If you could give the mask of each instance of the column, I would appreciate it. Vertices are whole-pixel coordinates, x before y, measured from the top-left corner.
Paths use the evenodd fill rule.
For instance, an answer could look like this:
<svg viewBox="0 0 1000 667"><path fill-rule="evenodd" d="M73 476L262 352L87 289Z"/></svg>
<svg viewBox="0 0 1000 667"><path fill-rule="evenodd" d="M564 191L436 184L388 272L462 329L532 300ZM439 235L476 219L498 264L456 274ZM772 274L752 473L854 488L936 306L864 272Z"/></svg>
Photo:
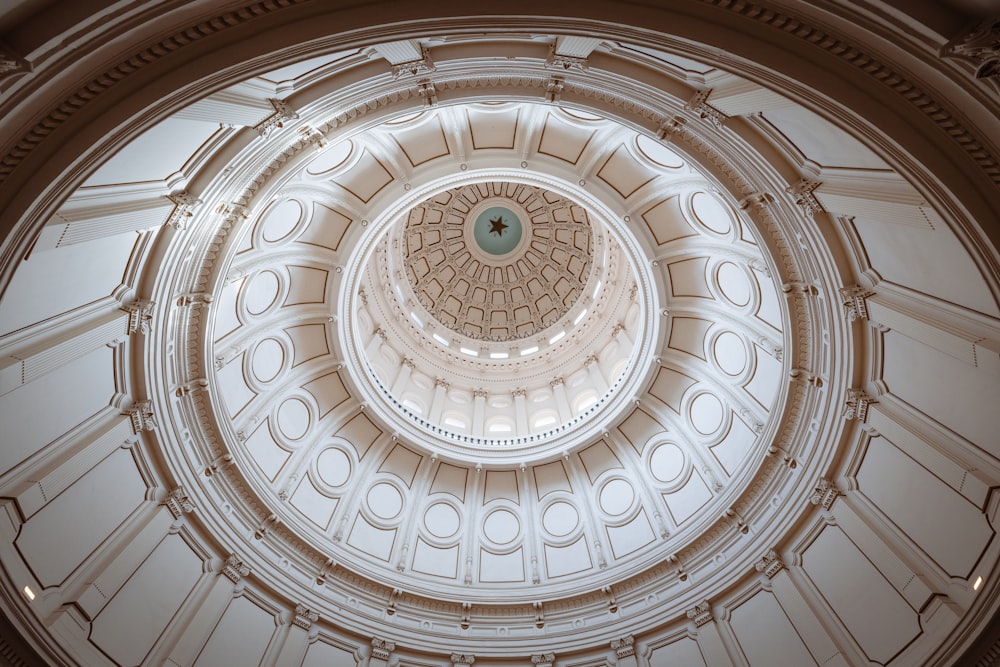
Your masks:
<svg viewBox="0 0 1000 667"><path fill-rule="evenodd" d="M566 394L564 378L560 376L550 380L550 386L553 391L558 412L562 423L569 421L572 417L572 410Z"/></svg>
<svg viewBox="0 0 1000 667"><path fill-rule="evenodd" d="M618 667L638 667L637 659L635 654L634 637L630 635L618 639L612 640L609 645L616 653Z"/></svg>
<svg viewBox="0 0 1000 667"><path fill-rule="evenodd" d="M707 664L713 667L734 666L734 663L727 650L708 601L704 601L687 611L688 618L692 620L696 629L696 640L706 660Z"/></svg>
<svg viewBox="0 0 1000 667"><path fill-rule="evenodd" d="M603 395L607 390L609 386L607 381L600 369L597 357L594 355L590 355L585 359L584 364L588 371L588 375L591 382L597 390L599 395Z"/></svg>
<svg viewBox="0 0 1000 667"><path fill-rule="evenodd" d="M291 616L291 622L274 664L278 667L299 667L303 661L309 644L312 625L319 620L319 615L303 605L299 604L295 608Z"/></svg>
<svg viewBox="0 0 1000 667"><path fill-rule="evenodd" d="M395 650L395 645L393 641L388 640L381 638L372 638L371 643L372 644L371 655L368 662L368 667L388 667L388 663L391 656L391 652Z"/></svg>
<svg viewBox="0 0 1000 667"><path fill-rule="evenodd" d="M439 424L446 401L446 393L449 387L448 382L441 378L435 378L435 387L432 401L429 412L429 421L433 424Z"/></svg>
<svg viewBox="0 0 1000 667"><path fill-rule="evenodd" d="M477 437L483 437L485 425L485 408L487 393L485 389L477 389L473 391L474 397L473 411L472 434Z"/></svg>
<svg viewBox="0 0 1000 667"><path fill-rule="evenodd" d="M512 396L515 406L515 432L517 436L525 436L529 434L526 403L526 393L524 389L518 388L512 391Z"/></svg>
<svg viewBox="0 0 1000 667"><path fill-rule="evenodd" d="M772 592L805 644L823 667L850 667L850 663L837 646L814 613L808 601L796 586L779 554L771 549L755 567L770 581Z"/></svg>
<svg viewBox="0 0 1000 667"><path fill-rule="evenodd" d="M218 566L218 570L209 573L199 586L189 603L185 603L175 617L183 622L167 630L161 638L164 648L162 652L155 649L148 657L148 664L158 664L157 656L166 651L165 664L183 667L194 664L198 654L209 638L233 597L243 589L242 579L250 574L250 570L237 555L231 555Z"/></svg>
<svg viewBox="0 0 1000 667"><path fill-rule="evenodd" d="M402 391L406 388L409 382L414 365L413 361L407 357L403 357L402 361L392 385L392 393L398 397Z"/></svg>

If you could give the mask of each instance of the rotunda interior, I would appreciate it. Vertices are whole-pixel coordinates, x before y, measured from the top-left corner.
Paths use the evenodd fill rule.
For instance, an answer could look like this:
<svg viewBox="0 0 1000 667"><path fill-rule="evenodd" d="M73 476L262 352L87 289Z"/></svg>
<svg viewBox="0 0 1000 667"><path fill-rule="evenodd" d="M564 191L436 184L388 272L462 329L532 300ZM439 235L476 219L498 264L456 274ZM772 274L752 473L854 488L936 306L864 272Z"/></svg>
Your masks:
<svg viewBox="0 0 1000 667"><path fill-rule="evenodd" d="M56 3L18 0L0 14L1 217L0 294L0 657L15 665L273 665L366 667L772 665L989 665L1000 653L1000 543L995 537L1000 479L1000 256L997 251L1000 22L974 3L768 2L590 3L572 13L552 2L511 2L488 11L448 2L417 12L412 3L94 1L86 18Z"/></svg>

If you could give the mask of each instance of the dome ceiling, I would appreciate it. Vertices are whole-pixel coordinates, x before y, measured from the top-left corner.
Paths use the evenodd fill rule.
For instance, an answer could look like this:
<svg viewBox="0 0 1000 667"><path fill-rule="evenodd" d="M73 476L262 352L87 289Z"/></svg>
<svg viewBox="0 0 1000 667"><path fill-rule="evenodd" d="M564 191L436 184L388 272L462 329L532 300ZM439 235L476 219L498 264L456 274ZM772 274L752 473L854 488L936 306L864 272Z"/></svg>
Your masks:
<svg viewBox="0 0 1000 667"><path fill-rule="evenodd" d="M838 105L823 118L798 83L726 54L726 68L745 67L746 79L708 64L717 47L621 25L637 5L606 3L616 22L563 23L517 16L501 26L457 19L435 25L380 23L377 32L318 43L298 40L283 67L247 79L261 62L249 60L210 93L163 105L171 113L88 171L27 249L1 304L0 414L13 433L1 452L3 604L19 628L38 617L37 636L66 664L262 664L468 667L472 663L642 667L672 664L946 664L996 606L995 490L1000 476L989 399L995 392L996 298L981 270L996 258L970 254L977 236L933 178ZM734 9L691 3L688 8L755 22ZM324 11L314 2L273 12Z"/></svg>
<svg viewBox="0 0 1000 667"><path fill-rule="evenodd" d="M440 324L469 338L499 342L525 338L539 332L558 321L578 301L588 280L592 261L592 232L585 209L554 193L527 185L500 181L472 184L442 193L410 209L404 231L404 263L409 284L420 302Z"/></svg>

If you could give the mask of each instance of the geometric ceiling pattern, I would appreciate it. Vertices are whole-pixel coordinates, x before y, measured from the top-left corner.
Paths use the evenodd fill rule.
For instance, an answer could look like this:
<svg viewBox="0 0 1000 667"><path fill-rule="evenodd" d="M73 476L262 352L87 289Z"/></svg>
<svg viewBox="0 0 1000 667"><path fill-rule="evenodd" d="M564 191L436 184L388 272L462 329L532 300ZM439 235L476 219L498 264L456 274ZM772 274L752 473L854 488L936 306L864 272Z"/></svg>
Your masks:
<svg viewBox="0 0 1000 667"><path fill-rule="evenodd" d="M40 664L135 665L277 664L354 667L496 665L947 665L994 651L989 622L999 604L997 518L998 258L989 224L996 209L995 79L976 44L991 43L992 22L962 40L952 4L921 20L876 2L837 6L852 26L812 4L786 9L689 2L660 8L597 1L577 20L541 1L495 8L493 17L450 17L438 6L416 21L390 4L375 10L298 2L210 8L137 5L97 14L70 33L4 35L0 117L14 131L0 158L0 202L12 231L0 250L0 570L0 653ZM67 98L71 78L89 83Z"/></svg>

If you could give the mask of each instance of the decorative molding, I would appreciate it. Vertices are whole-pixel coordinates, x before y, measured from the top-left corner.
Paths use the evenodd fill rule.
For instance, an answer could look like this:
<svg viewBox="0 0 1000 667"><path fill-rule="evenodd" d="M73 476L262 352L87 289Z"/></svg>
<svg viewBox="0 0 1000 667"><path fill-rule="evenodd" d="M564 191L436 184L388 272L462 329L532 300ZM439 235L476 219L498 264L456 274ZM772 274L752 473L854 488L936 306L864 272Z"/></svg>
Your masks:
<svg viewBox="0 0 1000 667"><path fill-rule="evenodd" d="M787 193L792 195L795 203L802 208L803 212L807 215L813 216L826 211L813 192L823 183L817 181L803 178L786 189Z"/></svg>
<svg viewBox="0 0 1000 667"><path fill-rule="evenodd" d="M774 196L769 193L763 192L756 192L741 198L738 202L738 209L746 211L752 208L763 209L773 204L775 200Z"/></svg>
<svg viewBox="0 0 1000 667"><path fill-rule="evenodd" d="M842 494L833 482L827 478L821 478L815 488L809 500L812 504L821 506L824 509L829 510L836 498Z"/></svg>
<svg viewBox="0 0 1000 667"><path fill-rule="evenodd" d="M460 665L471 665L475 663L475 655L471 654L466 654L452 653L450 657L451 661L455 666Z"/></svg>
<svg viewBox="0 0 1000 667"><path fill-rule="evenodd" d="M301 604L297 604L294 610L292 622L294 626L299 627L307 631L311 628L312 624L319 620L319 615L307 607Z"/></svg>
<svg viewBox="0 0 1000 667"><path fill-rule="evenodd" d="M556 52L556 44L551 45L549 54L545 64L545 68L568 70L573 69L586 72L589 68L589 62L587 57L560 54Z"/></svg>
<svg viewBox="0 0 1000 667"><path fill-rule="evenodd" d="M427 75L436 71L436 67L430 55L429 50L425 47L421 45L421 57L417 59L391 65L391 71L394 79L398 79L405 76L414 76Z"/></svg>
<svg viewBox="0 0 1000 667"><path fill-rule="evenodd" d="M195 215L192 210L203 202L186 191L179 191L165 196L165 197L175 205L165 224L178 230L184 229L184 222Z"/></svg>
<svg viewBox="0 0 1000 667"><path fill-rule="evenodd" d="M418 94L423 99L426 106L434 106L438 101L437 94L437 90L434 83L426 79L420 81L418 84Z"/></svg>
<svg viewBox="0 0 1000 667"><path fill-rule="evenodd" d="M121 306L121 310L126 311L129 315L127 325L127 333L130 335L138 333L146 335L151 331L152 311L155 304L153 301L142 299L137 299Z"/></svg>
<svg viewBox="0 0 1000 667"><path fill-rule="evenodd" d="M33 71L33 64L16 52L12 48L2 41L0 41L0 80L9 76L21 73L27 73Z"/></svg>
<svg viewBox="0 0 1000 667"><path fill-rule="evenodd" d="M396 646L393 641L375 637L371 639L372 651L372 657L379 660L388 661L390 657L391 652L395 650Z"/></svg>
<svg viewBox="0 0 1000 667"><path fill-rule="evenodd" d="M251 571L249 567L245 565L241 559L233 553L227 559L220 573L236 585L243 577L249 576Z"/></svg>
<svg viewBox="0 0 1000 667"><path fill-rule="evenodd" d="M657 138L664 141L672 141L673 137L683 132L687 123L687 119L681 116L674 116L662 119L657 127L656 134Z"/></svg>
<svg viewBox="0 0 1000 667"><path fill-rule="evenodd" d="M700 627L715 619L711 610L711 606L707 600L686 611L687 617L693 620L696 627Z"/></svg>
<svg viewBox="0 0 1000 667"><path fill-rule="evenodd" d="M635 654L635 641L634 636L628 635L611 641L610 646L616 653L616 655L619 659L634 656Z"/></svg>
<svg viewBox="0 0 1000 667"><path fill-rule="evenodd" d="M555 654L551 652L546 653L534 654L530 657L532 664L538 667L551 667L555 659Z"/></svg>
<svg viewBox="0 0 1000 667"><path fill-rule="evenodd" d="M696 92L694 96L684 105L684 109L692 111L700 118L707 121L716 127L721 128L724 121L728 118L724 113L710 105L707 101L713 89L705 89Z"/></svg>
<svg viewBox="0 0 1000 667"><path fill-rule="evenodd" d="M763 573L769 580L774 578L781 570L786 567L780 556L776 551L772 549L766 553L764 557L754 566L756 570Z"/></svg>
<svg viewBox="0 0 1000 667"><path fill-rule="evenodd" d="M1000 77L1000 17L991 17L971 26L942 47L940 53L942 57L955 59L971 63L975 68L974 75L976 79L987 79Z"/></svg>
<svg viewBox="0 0 1000 667"><path fill-rule="evenodd" d="M847 420L854 420L865 421L869 405L878 401L870 396L861 388L849 388L843 417Z"/></svg>
<svg viewBox="0 0 1000 667"><path fill-rule="evenodd" d="M545 98L547 102L555 104L559 102L565 89L564 78L557 76L551 76L546 83Z"/></svg>
<svg viewBox="0 0 1000 667"><path fill-rule="evenodd" d="M534 614L535 627L540 629L544 627L545 623L543 608L542 602L538 601L532 603Z"/></svg>
<svg viewBox="0 0 1000 667"><path fill-rule="evenodd" d="M870 316L867 309L866 299L875 293L859 285L853 285L838 289L841 296L841 301L846 311L846 314L849 322L853 322L858 319L868 320Z"/></svg>
<svg viewBox="0 0 1000 667"><path fill-rule="evenodd" d="M134 433L137 434L144 430L150 431L158 427L153 412L151 401L146 400L135 403L122 413L128 416Z"/></svg>
<svg viewBox="0 0 1000 667"><path fill-rule="evenodd" d="M299 114L289 106L285 100L274 98L268 98L268 101L274 110L274 112L258 124L254 128L262 138L267 138L276 130L284 127L285 122L299 118Z"/></svg>
<svg viewBox="0 0 1000 667"><path fill-rule="evenodd" d="M169 493L162 503L168 509L175 520L180 518L183 514L193 512L194 506L183 487L179 486L169 492Z"/></svg>

